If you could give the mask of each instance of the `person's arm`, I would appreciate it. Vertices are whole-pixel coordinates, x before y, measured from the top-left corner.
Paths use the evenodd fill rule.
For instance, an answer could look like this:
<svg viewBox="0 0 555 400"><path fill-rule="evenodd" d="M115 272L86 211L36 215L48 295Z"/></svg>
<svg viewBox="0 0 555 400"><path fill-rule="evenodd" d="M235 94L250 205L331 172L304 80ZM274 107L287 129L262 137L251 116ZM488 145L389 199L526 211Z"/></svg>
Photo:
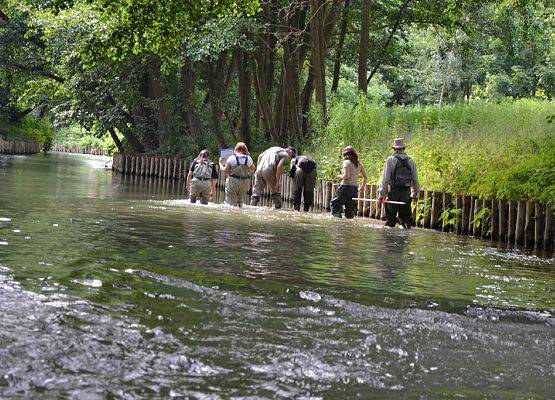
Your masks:
<svg viewBox="0 0 555 400"><path fill-rule="evenodd" d="M420 186L417 171L416 163L411 159L412 178L411 187L411 196L413 199L417 199L419 195L420 190Z"/></svg>
<svg viewBox="0 0 555 400"><path fill-rule="evenodd" d="M189 171L187 176L186 183L186 188L187 192L190 192L190 187L192 175L192 171Z"/></svg>
<svg viewBox="0 0 555 400"><path fill-rule="evenodd" d="M344 161L343 164L343 170L342 174L337 175L337 178L344 180L346 180L350 179L350 168L349 170L347 161Z"/></svg>
<svg viewBox="0 0 555 400"><path fill-rule="evenodd" d="M360 172L363 178L362 183L359 187L359 192L363 192L367 182L368 177L363 165L361 163L361 170Z"/></svg>
<svg viewBox="0 0 555 400"><path fill-rule="evenodd" d="M296 166L296 158L293 158L290 164L289 177L293 179L295 175L295 171L297 167Z"/></svg>
<svg viewBox="0 0 555 400"><path fill-rule="evenodd" d="M226 164L223 164L222 161L224 160L221 156L219 159L219 166L221 171L225 170L227 163L226 161Z"/></svg>
<svg viewBox="0 0 555 400"><path fill-rule="evenodd" d="M218 176L218 172L215 165L213 165L212 168L211 182L211 186L210 199L213 200L215 196L216 191L216 187Z"/></svg>
<svg viewBox="0 0 555 400"><path fill-rule="evenodd" d="M283 174L284 170L284 166L287 159L287 157L283 157L279 162L276 168L276 180L275 191L276 193L280 193L280 189L281 189L280 185L281 175Z"/></svg>
<svg viewBox="0 0 555 400"><path fill-rule="evenodd" d="M382 200L386 198L389 188L392 165L394 157L388 157L385 164L384 171L381 183L380 184L378 190L378 200Z"/></svg>
<svg viewBox="0 0 555 400"><path fill-rule="evenodd" d="M186 180L186 188L187 192L190 192L191 178L192 180L194 168L195 162L196 161L191 162Z"/></svg>

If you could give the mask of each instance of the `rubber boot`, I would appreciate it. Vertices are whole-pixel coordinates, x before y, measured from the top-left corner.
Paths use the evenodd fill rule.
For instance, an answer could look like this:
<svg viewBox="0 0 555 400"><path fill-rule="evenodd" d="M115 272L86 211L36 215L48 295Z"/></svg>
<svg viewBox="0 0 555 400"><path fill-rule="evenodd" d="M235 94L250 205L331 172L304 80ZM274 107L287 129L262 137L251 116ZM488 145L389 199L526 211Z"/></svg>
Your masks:
<svg viewBox="0 0 555 400"><path fill-rule="evenodd" d="M279 193L274 193L273 195L272 193L272 198L274 205L275 209L281 209L282 207L282 201L281 194Z"/></svg>

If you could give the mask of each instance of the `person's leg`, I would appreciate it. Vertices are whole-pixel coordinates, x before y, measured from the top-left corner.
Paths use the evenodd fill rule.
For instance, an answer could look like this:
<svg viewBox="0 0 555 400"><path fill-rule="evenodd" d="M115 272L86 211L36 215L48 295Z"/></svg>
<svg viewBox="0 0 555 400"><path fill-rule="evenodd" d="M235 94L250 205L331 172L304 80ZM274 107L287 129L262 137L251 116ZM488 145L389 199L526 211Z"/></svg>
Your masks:
<svg viewBox="0 0 555 400"><path fill-rule="evenodd" d="M200 192L199 185L200 182L196 180L192 180L191 182L190 191L189 198L190 196L190 202L194 204L197 200L199 196L199 190Z"/></svg>
<svg viewBox="0 0 555 400"><path fill-rule="evenodd" d="M343 210L343 206L345 201L345 197L343 193L345 187L344 186L340 186L337 190L335 194L330 203L332 215L335 217L341 218L342 216Z"/></svg>
<svg viewBox="0 0 555 400"><path fill-rule="evenodd" d="M310 208L314 206L314 189L316 185L316 179L317 177L316 170L312 171L304 174L304 185L303 189L304 209L305 212L308 212Z"/></svg>
<svg viewBox="0 0 555 400"><path fill-rule="evenodd" d="M400 193L398 202L399 201L406 203L406 205L399 205L398 213L399 215L399 219L403 227L410 230L412 217L411 208L411 204L410 189L405 189Z"/></svg>
<svg viewBox="0 0 555 400"><path fill-rule="evenodd" d="M266 181L265 181L261 170L257 170L254 175L254 182L252 192L251 201L251 205L256 206L257 206L260 199L266 186Z"/></svg>
<svg viewBox="0 0 555 400"><path fill-rule="evenodd" d="M209 180L205 180L207 181L198 182L201 183L201 190L199 194L200 200L202 205L207 205L209 201L211 188L211 183Z"/></svg>
<svg viewBox="0 0 555 400"><path fill-rule="evenodd" d="M238 201L238 180L232 177L227 177L225 185L225 193L226 203L230 205L237 205Z"/></svg>
<svg viewBox="0 0 555 400"><path fill-rule="evenodd" d="M399 206L395 204L385 204L386 216L386 221L385 226L391 227L395 227L398 221L397 213L398 215ZM393 201L399 201L400 194L398 190L392 189L389 193L387 199Z"/></svg>
<svg viewBox="0 0 555 400"><path fill-rule="evenodd" d="M345 217L349 219L350 219L354 218L354 216L356 212L356 203L351 199L356 196L358 188L354 186L349 186L346 188L348 188L345 192Z"/></svg>
<svg viewBox="0 0 555 400"><path fill-rule="evenodd" d="M269 188L274 206L277 210L282 208L282 202L281 193L275 191L276 182L276 174L275 169L269 168L262 171L264 179Z"/></svg>
<svg viewBox="0 0 555 400"><path fill-rule="evenodd" d="M300 207L302 198L303 191L304 173L300 168L296 168L295 174L293 178L293 202L294 210L300 211Z"/></svg>
<svg viewBox="0 0 555 400"><path fill-rule="evenodd" d="M250 179L242 179L238 181L237 204L238 206L242 206L247 195L248 191L250 187Z"/></svg>

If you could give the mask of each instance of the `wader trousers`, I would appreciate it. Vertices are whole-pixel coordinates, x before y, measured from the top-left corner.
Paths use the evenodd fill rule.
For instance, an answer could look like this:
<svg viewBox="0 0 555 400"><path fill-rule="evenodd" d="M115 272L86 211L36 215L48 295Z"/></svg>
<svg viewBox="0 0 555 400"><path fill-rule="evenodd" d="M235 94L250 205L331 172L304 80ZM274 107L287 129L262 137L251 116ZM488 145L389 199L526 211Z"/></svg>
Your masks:
<svg viewBox="0 0 555 400"><path fill-rule="evenodd" d="M203 180L199 180L196 178L191 179L190 196L190 203L196 203L198 197L200 198L201 204L207 204L210 196L211 186L211 179Z"/></svg>
<svg viewBox="0 0 555 400"><path fill-rule="evenodd" d="M254 181L251 199L251 205L255 206L258 205L259 200L263 193L265 188L268 186L271 194L275 209L280 209L282 205L281 193L275 192L276 178L276 172L274 168L270 167L261 170L257 170L254 175Z"/></svg>
<svg viewBox="0 0 555 400"><path fill-rule="evenodd" d="M225 195L226 203L230 205L237 206L241 206L244 202L247 193L250 188L251 181L250 177L244 178L239 178L231 176L228 176L226 180L225 187Z"/></svg>
<svg viewBox="0 0 555 400"><path fill-rule="evenodd" d="M345 218L353 218L356 210L356 205L352 198L357 196L358 192L358 187L351 185L340 185L335 195L331 201L331 210L333 216L341 218L343 211L343 205L345 208Z"/></svg>
<svg viewBox="0 0 555 400"><path fill-rule="evenodd" d="M386 227L394 227L398 221L406 228L410 228L411 224L411 205L410 188L391 188L387 198L388 200L405 202L405 205L389 204L385 204L386 218Z"/></svg>
<svg viewBox="0 0 555 400"><path fill-rule="evenodd" d="M302 197L304 200L304 211L308 212L313 205L314 201L314 190L316 183L317 174L316 169L309 172L305 172L301 169L297 167L293 178L293 203L295 211L300 211L301 201Z"/></svg>

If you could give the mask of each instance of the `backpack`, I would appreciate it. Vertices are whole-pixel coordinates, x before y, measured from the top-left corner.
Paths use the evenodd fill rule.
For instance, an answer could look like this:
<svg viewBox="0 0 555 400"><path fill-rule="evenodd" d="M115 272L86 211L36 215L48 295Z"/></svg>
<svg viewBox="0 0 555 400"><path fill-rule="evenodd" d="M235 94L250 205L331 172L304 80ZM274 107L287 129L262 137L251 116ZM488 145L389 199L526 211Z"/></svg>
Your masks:
<svg viewBox="0 0 555 400"><path fill-rule="evenodd" d="M198 160L195 166L194 167L193 176L198 179L203 180L209 179L212 177L212 173L213 165L206 160Z"/></svg>
<svg viewBox="0 0 555 400"><path fill-rule="evenodd" d="M316 167L316 163L313 159L309 158L311 157L303 156L300 161L299 164L299 168L305 173L307 173L312 171L317 168Z"/></svg>
<svg viewBox="0 0 555 400"><path fill-rule="evenodd" d="M412 169L409 163L409 158L402 158L397 155L393 156L397 159L397 163L394 169L392 179L392 186L397 187L405 188L411 186L412 180Z"/></svg>

